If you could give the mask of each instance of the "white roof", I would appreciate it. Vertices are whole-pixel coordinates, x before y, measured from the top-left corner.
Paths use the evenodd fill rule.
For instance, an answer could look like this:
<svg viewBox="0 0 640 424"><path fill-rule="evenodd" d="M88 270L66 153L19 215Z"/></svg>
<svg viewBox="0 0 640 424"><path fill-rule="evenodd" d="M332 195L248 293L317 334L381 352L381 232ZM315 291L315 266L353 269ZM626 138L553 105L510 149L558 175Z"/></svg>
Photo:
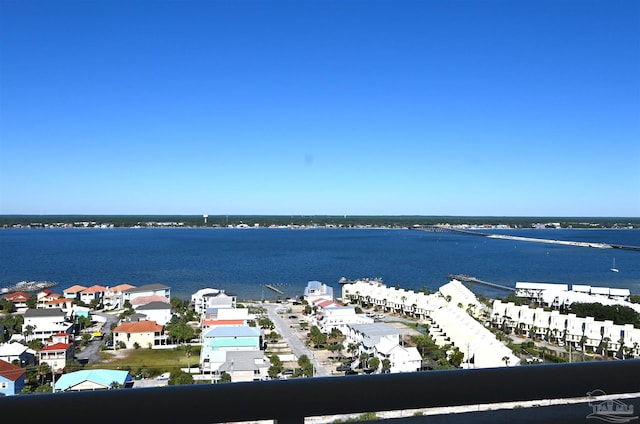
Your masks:
<svg viewBox="0 0 640 424"><path fill-rule="evenodd" d="M527 282L516 282L516 289L544 290L548 290L565 291L569 289L567 284L543 283Z"/></svg>

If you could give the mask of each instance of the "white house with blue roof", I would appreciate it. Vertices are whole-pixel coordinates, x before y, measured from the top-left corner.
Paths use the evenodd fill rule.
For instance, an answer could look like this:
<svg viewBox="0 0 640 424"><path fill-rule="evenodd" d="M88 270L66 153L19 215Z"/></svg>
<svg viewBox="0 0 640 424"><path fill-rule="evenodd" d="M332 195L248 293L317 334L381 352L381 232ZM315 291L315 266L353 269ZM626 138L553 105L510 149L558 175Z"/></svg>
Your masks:
<svg viewBox="0 0 640 424"><path fill-rule="evenodd" d="M64 374L54 383L54 391L89 391L111 389L115 386L124 387L130 386L132 381L128 371L118 370L97 369L93 370L83 370L70 373Z"/></svg>
<svg viewBox="0 0 640 424"><path fill-rule="evenodd" d="M333 288L319 281L313 280L314 281L309 281L304 291L304 297L307 302L311 304L314 301L318 299L323 299L333 301Z"/></svg>

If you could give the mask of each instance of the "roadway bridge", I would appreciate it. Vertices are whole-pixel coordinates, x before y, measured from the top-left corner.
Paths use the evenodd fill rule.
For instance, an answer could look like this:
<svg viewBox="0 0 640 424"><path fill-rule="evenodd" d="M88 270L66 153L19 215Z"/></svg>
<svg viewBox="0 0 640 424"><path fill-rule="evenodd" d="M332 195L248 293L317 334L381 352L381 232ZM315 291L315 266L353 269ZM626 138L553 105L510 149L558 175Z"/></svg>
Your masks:
<svg viewBox="0 0 640 424"><path fill-rule="evenodd" d="M629 250L640 251L640 246L636 246L615 244L592 242L583 242L563 240L547 239L497 234L466 230L439 225L426 225L413 227L411 229L430 232L447 232L492 238L501 239L520 241L566 245L582 247L599 248L605 249L612 248L624 250Z"/></svg>

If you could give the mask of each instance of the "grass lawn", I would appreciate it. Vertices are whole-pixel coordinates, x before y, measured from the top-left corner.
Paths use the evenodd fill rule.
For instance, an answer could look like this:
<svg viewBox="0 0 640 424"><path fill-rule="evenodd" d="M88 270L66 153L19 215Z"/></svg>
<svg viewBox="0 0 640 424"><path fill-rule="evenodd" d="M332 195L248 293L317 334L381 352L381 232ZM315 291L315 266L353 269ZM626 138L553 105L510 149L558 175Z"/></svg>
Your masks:
<svg viewBox="0 0 640 424"><path fill-rule="evenodd" d="M200 346L192 346L191 357L187 358L184 348L172 349L160 349L156 350L140 348L141 349L121 349L114 353L113 351L105 351L101 352L103 360L86 366L86 369L116 369L136 371L143 368L158 370L159 373L170 371L179 368L185 368L189 365L193 366L197 364L199 358L200 350Z"/></svg>

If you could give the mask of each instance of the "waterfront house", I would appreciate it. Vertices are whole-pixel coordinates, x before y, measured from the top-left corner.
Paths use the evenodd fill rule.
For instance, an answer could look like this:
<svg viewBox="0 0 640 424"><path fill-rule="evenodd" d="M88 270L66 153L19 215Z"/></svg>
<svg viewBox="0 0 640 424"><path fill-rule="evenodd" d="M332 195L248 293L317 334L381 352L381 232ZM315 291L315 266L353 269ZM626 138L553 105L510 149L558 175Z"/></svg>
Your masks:
<svg viewBox="0 0 640 424"><path fill-rule="evenodd" d="M17 311L21 312L26 310L28 308L27 304L27 300L32 296L27 293L20 291L10 293L4 296L6 300L11 301L14 305Z"/></svg>
<svg viewBox="0 0 640 424"><path fill-rule="evenodd" d="M40 364L47 363L51 368L54 373L61 374L67 363L67 362L73 358L74 348L72 343L67 343L57 342L55 343L47 344L37 352L37 357Z"/></svg>
<svg viewBox="0 0 640 424"><path fill-rule="evenodd" d="M106 288L103 297L103 304L105 309L115 309L119 308L122 303L123 293L124 290L135 288L135 286L128 284L122 284L112 287L106 286Z"/></svg>
<svg viewBox="0 0 640 424"><path fill-rule="evenodd" d="M128 349L137 347L135 346L146 348L153 348L153 346L167 345L167 338L164 332L164 327L158 324L154 321L139 321L137 322L126 322L119 325L113 330L114 340L115 344L123 343Z"/></svg>
<svg viewBox="0 0 640 424"><path fill-rule="evenodd" d="M25 383L25 377L26 373L25 369L0 359L0 395L8 396L17 395L23 390Z"/></svg>
<svg viewBox="0 0 640 424"><path fill-rule="evenodd" d="M309 281L307 285L304 290L304 299L310 304L318 299L333 301L334 298L333 293L333 288L319 281Z"/></svg>
<svg viewBox="0 0 640 424"><path fill-rule="evenodd" d="M63 290L63 295L65 298L76 299L80 300L80 292L81 292L87 288L87 287L80 285L75 285Z"/></svg>
<svg viewBox="0 0 640 424"><path fill-rule="evenodd" d="M134 309L137 313L145 315L145 319L150 321L154 321L158 324L164 326L171 320L172 316L172 308L170 304L166 302L159 301L155 301L142 305L134 307Z"/></svg>
<svg viewBox="0 0 640 424"><path fill-rule="evenodd" d="M160 284L149 284L138 287L135 287L128 289L122 291L122 297L120 307L123 307L125 301L129 301L133 306L135 298L144 297L157 296L157 298L153 298L153 301L163 298L168 302L170 301L170 287Z"/></svg>
<svg viewBox="0 0 640 424"><path fill-rule="evenodd" d="M61 376L54 384L54 391L88 391L103 390L121 387L130 387L133 383L128 371L119 370L93 369L91 370L82 370L65 374Z"/></svg>
<svg viewBox="0 0 640 424"><path fill-rule="evenodd" d="M237 297L233 295L229 295L223 290L208 288L199 290L191 296L190 308L199 314L203 314L208 309L214 308L218 309L227 308L236 308L237 302Z"/></svg>
<svg viewBox="0 0 640 424"><path fill-rule="evenodd" d="M86 304L91 304L92 302L97 303L101 303L104 294L106 290L106 287L98 285L94 285L79 292L79 300Z"/></svg>
<svg viewBox="0 0 640 424"><path fill-rule="evenodd" d="M27 309L24 314L23 332L27 340L37 339L45 343L54 334L63 332L71 334L73 330L73 324L67 321L65 312L58 308L53 308L49 309Z"/></svg>

